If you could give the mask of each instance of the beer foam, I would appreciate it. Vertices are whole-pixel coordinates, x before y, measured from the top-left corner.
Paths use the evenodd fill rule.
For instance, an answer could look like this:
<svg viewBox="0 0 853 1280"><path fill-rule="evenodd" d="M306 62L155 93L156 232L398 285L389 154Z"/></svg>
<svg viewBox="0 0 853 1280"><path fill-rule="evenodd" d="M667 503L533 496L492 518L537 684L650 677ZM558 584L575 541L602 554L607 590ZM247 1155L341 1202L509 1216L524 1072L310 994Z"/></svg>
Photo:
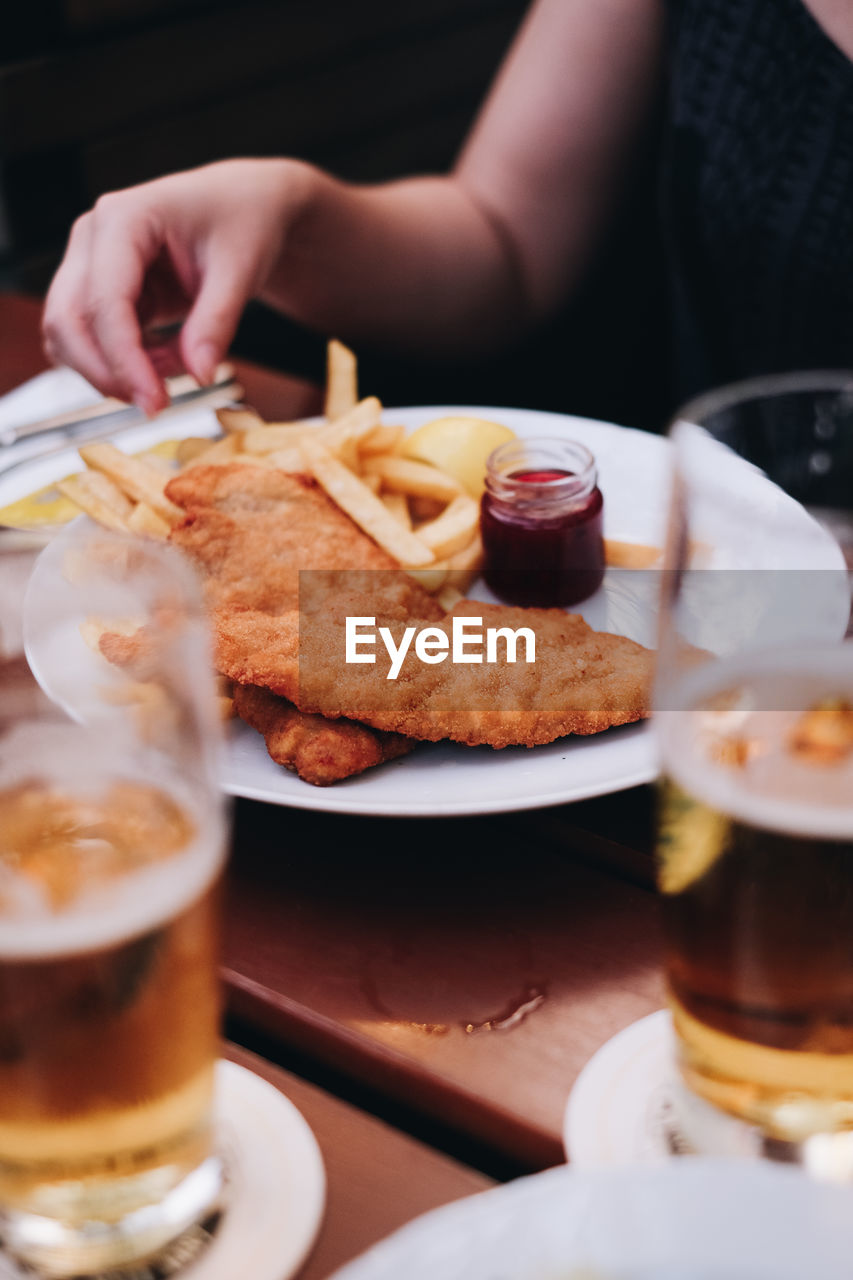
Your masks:
<svg viewBox="0 0 853 1280"><path fill-rule="evenodd" d="M226 831L217 804L209 815L202 817L194 807L188 806L198 834L188 847L160 861L104 882L79 895L68 907L54 911L34 888L22 884L23 876L9 876L11 894L6 895L6 884L0 883L0 892L17 902L18 912L0 914L0 960L32 961L93 952L126 942L167 925L203 895L215 879L225 861Z"/></svg>
<svg viewBox="0 0 853 1280"><path fill-rule="evenodd" d="M842 699L853 704L853 644L819 650L796 650L754 654L744 658L704 664L687 674L669 704L681 709L660 711L656 719L661 762L667 775L697 801L751 827L791 835L830 840L853 841L853 755L838 763L816 764L799 761L786 738L800 717L822 699ZM714 747L739 735L757 740L762 746L756 764L728 764L714 758ZM713 709L735 691L739 696L729 705Z"/></svg>

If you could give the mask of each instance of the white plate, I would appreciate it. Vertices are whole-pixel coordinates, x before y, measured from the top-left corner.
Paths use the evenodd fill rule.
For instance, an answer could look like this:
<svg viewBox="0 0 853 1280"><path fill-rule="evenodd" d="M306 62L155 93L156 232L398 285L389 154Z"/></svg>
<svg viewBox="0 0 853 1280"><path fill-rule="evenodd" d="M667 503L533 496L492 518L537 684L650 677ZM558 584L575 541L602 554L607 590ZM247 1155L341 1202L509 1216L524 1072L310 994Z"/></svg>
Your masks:
<svg viewBox="0 0 853 1280"><path fill-rule="evenodd" d="M831 1187L809 1181L801 1172L785 1167L685 1158L674 1165L648 1169L579 1171L564 1167L523 1179L435 1210L400 1230L336 1273L332 1280L525 1280L651 1280L849 1280L853 1232L849 1188Z"/></svg>
<svg viewBox="0 0 853 1280"><path fill-rule="evenodd" d="M374 816L454 816L519 811L607 794L652 780L658 772L652 736L647 725L622 726L591 737L568 737L535 749L467 747L449 743L423 744L411 755L323 789L309 785L271 761L259 734L239 723L231 728L221 784L230 794L300 808ZM604 524L606 537L658 546L663 544L668 499L670 445L665 439L641 431L574 416L515 409L466 406L435 406L386 410L385 419L412 429L436 417L463 414L506 422L519 436L561 435L584 442L596 456L604 502ZM579 609L596 629L619 632L650 646L655 644L657 583L654 574L608 572L602 589ZM0 507L80 467L75 449L71 448L0 475ZM120 441L126 451L140 450L162 439L191 434L214 434L218 428L213 413L198 409L192 414L126 431ZM818 542L810 563L815 567L837 568L840 552L827 537ZM742 548L720 546L725 564L737 563ZM470 593L482 600L495 599L481 583Z"/></svg>

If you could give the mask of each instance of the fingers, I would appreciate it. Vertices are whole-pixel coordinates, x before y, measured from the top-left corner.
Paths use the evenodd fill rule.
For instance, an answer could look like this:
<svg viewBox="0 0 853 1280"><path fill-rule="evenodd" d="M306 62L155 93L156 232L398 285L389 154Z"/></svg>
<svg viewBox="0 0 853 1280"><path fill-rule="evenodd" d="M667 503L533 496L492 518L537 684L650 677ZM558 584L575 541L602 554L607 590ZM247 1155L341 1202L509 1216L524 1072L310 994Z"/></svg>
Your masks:
<svg viewBox="0 0 853 1280"><path fill-rule="evenodd" d="M226 354L236 331L243 310L253 291L254 281L253 265L230 243L217 245L213 243L207 256L200 289L182 331L180 345L184 365L201 384L214 382L216 367Z"/></svg>
<svg viewBox="0 0 853 1280"><path fill-rule="evenodd" d="M158 246L152 223L131 209L126 214L116 207L117 198L108 197L74 224L66 253L47 296L43 321L44 347L50 361L74 367L102 393L135 402L150 415L169 404L164 381L144 350L136 308L149 262L156 256Z"/></svg>
<svg viewBox="0 0 853 1280"><path fill-rule="evenodd" d="M100 198L93 211L76 222L62 264L50 289L44 319L45 347L51 359L73 365L103 393L133 400L150 415L168 404L164 375L180 363L202 383L210 382L232 339L245 304L269 269L281 238L281 181L270 182L267 162L228 162L160 180ZM178 341L146 340L145 324L181 319L191 308ZM244 188L254 173L257 200L245 199ZM241 165L242 186L235 184L234 164Z"/></svg>
<svg viewBox="0 0 853 1280"><path fill-rule="evenodd" d="M111 371L101 354L83 317L78 301L84 294L88 268L88 249L91 232L91 223L87 216L78 220L72 231L66 256L50 287L45 303L42 324L43 343L46 355L53 364L73 367L105 395L116 395L117 387Z"/></svg>
<svg viewBox="0 0 853 1280"><path fill-rule="evenodd" d="M132 400L149 415L168 405L168 395L163 381L145 350L137 310L148 266L156 259L161 243L152 219L134 211L124 215L119 207L107 207L108 198L96 206L93 232L90 243L87 322L103 358L125 398Z"/></svg>

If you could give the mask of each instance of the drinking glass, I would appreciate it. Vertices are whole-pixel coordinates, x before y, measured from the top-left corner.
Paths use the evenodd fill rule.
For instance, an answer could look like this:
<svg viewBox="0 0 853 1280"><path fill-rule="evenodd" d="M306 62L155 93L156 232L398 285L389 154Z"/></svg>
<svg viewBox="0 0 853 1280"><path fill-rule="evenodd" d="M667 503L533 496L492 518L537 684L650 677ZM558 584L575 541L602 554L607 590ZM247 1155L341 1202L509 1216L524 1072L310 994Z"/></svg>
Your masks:
<svg viewBox="0 0 853 1280"><path fill-rule="evenodd" d="M785 374L737 384L699 397L679 411L672 428L674 474L664 580L656 700L656 724L663 775L659 821L658 874L663 906L666 975L680 1070L694 1116L711 1148L734 1118L754 1140L753 1149L838 1177L853 1171L853 642L848 638L853 554L853 372Z"/></svg>
<svg viewBox="0 0 853 1280"><path fill-rule="evenodd" d="M14 531L0 532L0 1234L5 1251L51 1277L87 1274L150 1257L217 1206L224 1177L210 1122L218 1043L217 916L227 817L215 776L219 732L208 643L196 582L172 549L152 542L133 541L79 521L43 549Z"/></svg>

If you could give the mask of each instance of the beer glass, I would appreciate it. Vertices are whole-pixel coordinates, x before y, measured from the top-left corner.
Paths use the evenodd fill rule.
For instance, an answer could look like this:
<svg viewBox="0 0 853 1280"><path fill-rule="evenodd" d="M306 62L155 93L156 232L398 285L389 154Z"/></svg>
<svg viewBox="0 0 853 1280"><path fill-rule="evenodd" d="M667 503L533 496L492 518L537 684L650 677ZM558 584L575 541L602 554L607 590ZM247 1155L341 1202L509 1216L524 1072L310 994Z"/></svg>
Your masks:
<svg viewBox="0 0 853 1280"><path fill-rule="evenodd" d="M850 638L849 564L853 564L853 373L791 373L750 381L703 395L679 411L671 431L674 473L664 577L655 723L662 766L657 871L663 906L666 975L681 1075L705 1123L725 1114L749 1128L755 1151L801 1162L821 1174L849 1177L853 1167L853 643Z"/></svg>
<svg viewBox="0 0 853 1280"><path fill-rule="evenodd" d="M13 531L0 531L0 1235L4 1251L50 1277L87 1274L151 1257L218 1205L223 1175L211 1127L214 1067L218 1048L217 904L226 830L224 805L215 779L219 731L210 658L199 593L191 572L170 547L108 533L81 520L43 549Z"/></svg>

